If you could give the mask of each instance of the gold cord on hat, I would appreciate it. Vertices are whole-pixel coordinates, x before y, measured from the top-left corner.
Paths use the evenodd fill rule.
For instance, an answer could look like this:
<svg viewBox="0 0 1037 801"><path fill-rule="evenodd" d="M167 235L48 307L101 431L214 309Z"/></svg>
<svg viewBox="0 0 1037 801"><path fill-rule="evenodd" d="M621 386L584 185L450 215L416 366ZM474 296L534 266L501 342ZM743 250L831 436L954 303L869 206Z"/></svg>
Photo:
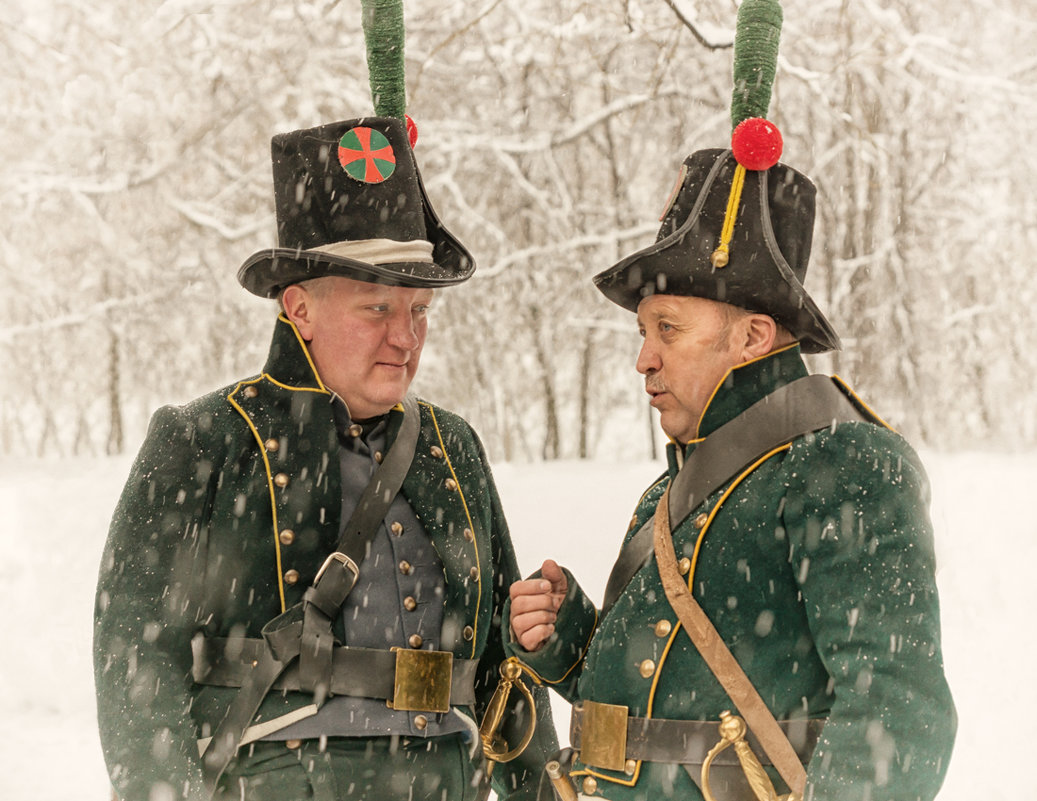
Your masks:
<svg viewBox="0 0 1037 801"><path fill-rule="evenodd" d="M746 173L746 168L739 163L736 167L733 178L723 225L720 244L711 255L710 260L714 268L719 269L725 267L729 261L729 245L733 236L733 231L737 217L737 213Z"/></svg>

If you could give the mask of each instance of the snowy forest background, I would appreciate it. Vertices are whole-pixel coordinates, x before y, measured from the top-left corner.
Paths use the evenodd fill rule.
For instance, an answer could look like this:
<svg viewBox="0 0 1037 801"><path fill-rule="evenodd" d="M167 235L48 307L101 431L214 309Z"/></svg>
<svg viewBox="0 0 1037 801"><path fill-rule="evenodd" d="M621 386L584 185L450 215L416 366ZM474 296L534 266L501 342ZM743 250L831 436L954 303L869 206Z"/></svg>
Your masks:
<svg viewBox="0 0 1037 801"><path fill-rule="evenodd" d="M276 244L268 143L272 134L371 113L358 0L107 0L1 0L0 5L0 216L0 507L3 511L0 607L9 609L7 650L0 664L0 707L19 744L0 765L0 794L17 800L106 799L108 790L94 719L90 640L94 580L109 516L152 411L260 371L272 328L273 306L240 290L234 272L252 252ZM921 450L932 481L947 672L962 721L942 801L1016 798L1031 784L1032 743L1037 739L1032 587L1037 528L1029 502L1037 481L1037 350L1034 346L1037 180L1037 6L1030 0L783 0L786 18L772 112L786 139L784 159L817 182L820 202L807 287L843 337L844 351L810 359L814 371L840 373ZM631 316L603 301L590 276L654 238L659 216L685 154L727 143L734 0L406 0L409 110L421 130L416 153L437 213L477 257L474 279L438 296L417 390L470 418L487 443L524 573L549 555L576 567L587 590L599 598L624 526L643 487L659 470L658 434L632 366L639 340ZM556 709L563 740L568 712Z"/></svg>
<svg viewBox="0 0 1037 801"><path fill-rule="evenodd" d="M132 0L6 0L0 7L0 97L5 102L0 175L0 278L6 290L0 304L0 454L29 456L102 455L135 450L152 410L161 403L181 401L260 370L268 344L274 307L240 290L235 269L254 251L276 244L269 149L272 134L372 113L358 0ZM734 0L406 0L408 110L419 126L418 159L438 214L475 255L480 269L465 287L440 293L418 391L470 418L496 458L508 461L596 457L616 449L609 426L623 420L625 446L637 459L654 454L643 391L631 376L638 339L631 316L601 299L589 280L593 274L654 239L660 213L685 154L728 142ZM813 370L839 373L913 441L923 446L1029 447L1037 443L1037 349L1032 348L1036 227L1037 12L1031 0L976 0L953 4L908 0L786 0L779 72L770 113L786 137L784 161L807 173L820 189L815 244L807 287L843 337L843 352L812 359Z"/></svg>

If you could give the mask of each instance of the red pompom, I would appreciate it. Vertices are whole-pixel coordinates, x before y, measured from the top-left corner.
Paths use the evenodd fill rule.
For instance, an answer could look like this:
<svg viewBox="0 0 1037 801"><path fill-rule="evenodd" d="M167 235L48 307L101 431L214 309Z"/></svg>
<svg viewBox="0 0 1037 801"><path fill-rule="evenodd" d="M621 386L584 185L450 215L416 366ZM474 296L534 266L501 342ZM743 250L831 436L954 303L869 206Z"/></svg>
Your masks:
<svg viewBox="0 0 1037 801"><path fill-rule="evenodd" d="M781 157L783 145L782 136L776 125L763 118L747 118L734 129L732 136L732 150L737 162L748 170L766 170L775 165Z"/></svg>
<svg viewBox="0 0 1037 801"><path fill-rule="evenodd" d="M410 116L405 114L405 118L409 141L412 148L414 147L418 138L418 132L417 127L413 120Z"/></svg>

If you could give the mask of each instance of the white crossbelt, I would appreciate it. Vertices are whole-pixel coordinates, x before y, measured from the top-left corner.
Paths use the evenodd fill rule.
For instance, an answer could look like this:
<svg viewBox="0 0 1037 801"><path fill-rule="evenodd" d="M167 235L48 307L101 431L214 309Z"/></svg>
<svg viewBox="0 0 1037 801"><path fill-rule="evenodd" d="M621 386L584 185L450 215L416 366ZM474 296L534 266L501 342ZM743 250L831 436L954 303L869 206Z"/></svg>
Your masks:
<svg viewBox="0 0 1037 801"><path fill-rule="evenodd" d="M256 725L249 726L245 731L238 746L245 745L264 738L292 724L317 714L318 708L315 703L299 708L287 714ZM198 750L200 756L204 755L206 749L212 737L206 737L197 739Z"/></svg>

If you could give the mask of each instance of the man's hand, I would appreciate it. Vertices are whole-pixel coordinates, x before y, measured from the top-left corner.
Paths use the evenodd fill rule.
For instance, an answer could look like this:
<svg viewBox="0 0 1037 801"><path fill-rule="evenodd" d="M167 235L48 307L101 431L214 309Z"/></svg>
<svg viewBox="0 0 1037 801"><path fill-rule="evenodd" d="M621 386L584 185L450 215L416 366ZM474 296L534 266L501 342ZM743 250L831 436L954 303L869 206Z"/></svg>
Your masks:
<svg viewBox="0 0 1037 801"><path fill-rule="evenodd" d="M567 580L561 568L552 560L546 560L542 567L542 578L514 582L510 588L511 607L510 612L510 624L516 640L527 651L537 651L554 631L558 611L567 593L568 587Z"/></svg>

